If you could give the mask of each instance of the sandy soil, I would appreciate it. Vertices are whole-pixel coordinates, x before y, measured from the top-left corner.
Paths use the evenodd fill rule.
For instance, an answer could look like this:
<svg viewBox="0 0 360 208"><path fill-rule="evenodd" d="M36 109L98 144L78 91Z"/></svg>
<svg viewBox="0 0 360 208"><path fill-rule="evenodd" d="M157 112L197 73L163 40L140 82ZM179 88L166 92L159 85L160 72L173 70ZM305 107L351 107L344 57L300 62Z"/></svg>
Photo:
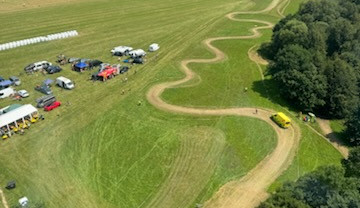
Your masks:
<svg viewBox="0 0 360 208"><path fill-rule="evenodd" d="M1 188L0 190L0 194L2 203L4 207L5 208L9 208L7 201L3 192Z"/></svg>
<svg viewBox="0 0 360 208"><path fill-rule="evenodd" d="M346 158L347 158L349 154L349 150L343 142L335 135L330 126L330 124L329 120L328 120L317 118L317 121L320 127L328 141Z"/></svg>

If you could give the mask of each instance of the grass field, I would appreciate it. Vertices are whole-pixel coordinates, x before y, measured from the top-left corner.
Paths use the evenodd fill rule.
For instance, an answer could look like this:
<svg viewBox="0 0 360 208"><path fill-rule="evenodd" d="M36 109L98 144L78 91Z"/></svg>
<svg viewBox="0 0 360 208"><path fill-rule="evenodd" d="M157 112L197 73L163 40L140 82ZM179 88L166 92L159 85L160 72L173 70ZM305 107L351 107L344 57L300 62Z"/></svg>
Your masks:
<svg viewBox="0 0 360 208"><path fill-rule="evenodd" d="M43 203L48 207L191 207L196 203L202 203L211 197L224 183L241 177L272 151L276 143L275 132L264 122L254 119L238 117L198 117L175 115L159 111L146 102L145 95L148 89L156 83L178 79L184 76L179 70L180 61L186 58L211 57L210 53L200 44L207 37L248 34L253 23L231 22L223 16L229 12L241 10L258 10L266 7L270 1L200 0L167 1L163 0L146 1L106 0L86 2L57 2L37 8L24 9L17 6L0 9L0 35L0 43L75 29L80 33L78 37L34 45L0 52L0 76L19 75L23 82L21 87L29 91L32 95L20 102L34 104L34 100L42 95L32 88L47 77L55 78L59 75L23 75L23 67L29 63L41 60L54 61L57 54L63 53L69 56L95 58L116 64L116 58L110 56L109 50L116 45L130 45L144 49L152 42L160 43L161 49L156 55L150 53L144 66L136 66L129 73L104 83L88 81L91 72L78 73L70 71L67 65L61 74L75 81L76 89L68 91L53 87L54 92L60 101L67 104L49 113L44 113L46 120L31 127L24 136L16 135L9 140L0 142L0 178L1 186L10 179L15 179L19 185L14 191L4 191L10 205L15 205L20 197L25 195L33 202ZM162 97L167 101L179 105L216 108L235 106L255 106L281 110L290 105L278 98L275 86L267 80L262 82L257 65L247 58L247 50L254 45L269 40L272 31L263 31L264 35L260 39L219 41L214 44L228 55L227 61L215 64L196 64L190 65L200 77L180 88L167 90ZM299 152L293 164L272 187L276 187L286 179L292 180L322 164L339 164L340 154L326 142L305 126L301 124L302 138ZM242 18L253 18L276 22L279 18L272 12L267 15L241 15ZM290 1L289 10L294 11L300 1ZM0 100L0 107L14 103L10 100ZM127 83L121 82L125 75L129 79ZM249 87L249 92L243 93L243 87ZM144 105L137 106L139 99ZM125 95L121 95L122 90L126 91Z"/></svg>

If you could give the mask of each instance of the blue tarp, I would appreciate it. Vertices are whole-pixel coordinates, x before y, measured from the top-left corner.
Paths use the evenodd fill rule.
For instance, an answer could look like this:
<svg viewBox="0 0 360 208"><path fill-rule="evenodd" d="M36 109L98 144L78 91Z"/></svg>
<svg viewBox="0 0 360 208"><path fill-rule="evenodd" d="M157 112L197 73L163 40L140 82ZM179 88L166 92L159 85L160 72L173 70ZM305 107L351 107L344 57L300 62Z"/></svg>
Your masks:
<svg viewBox="0 0 360 208"><path fill-rule="evenodd" d="M78 63L74 66L80 69L88 67L88 66L89 65L84 62L80 62Z"/></svg>
<svg viewBox="0 0 360 208"><path fill-rule="evenodd" d="M46 79L46 81L45 79L43 83L46 85L51 85L53 82L54 81L50 79Z"/></svg>
<svg viewBox="0 0 360 208"><path fill-rule="evenodd" d="M9 80L5 80L0 82L0 87L7 87L11 85L13 83Z"/></svg>

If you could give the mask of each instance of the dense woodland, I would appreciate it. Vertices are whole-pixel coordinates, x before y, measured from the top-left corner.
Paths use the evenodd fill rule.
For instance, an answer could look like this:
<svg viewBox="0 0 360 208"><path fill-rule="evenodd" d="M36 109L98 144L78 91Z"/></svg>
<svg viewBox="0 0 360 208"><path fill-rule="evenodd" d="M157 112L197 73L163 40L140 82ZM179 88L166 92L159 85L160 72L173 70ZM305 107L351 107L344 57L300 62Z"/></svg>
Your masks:
<svg viewBox="0 0 360 208"><path fill-rule="evenodd" d="M354 145L360 145L360 110L359 106L360 78L360 0L311 0L301 5L297 14L286 16L274 27L272 39L270 43L263 44L258 51L271 61L267 71L277 83L280 91L284 98L288 99L301 110L308 111L313 111L320 115L332 118L346 118L347 136ZM349 208L355 208L360 207L360 146L351 150L349 158L342 161L342 167L330 166L322 167L313 172L301 177L295 182L287 182L280 188L266 201L258 207L263 208L291 207L296 208L320 208L324 207Z"/></svg>
<svg viewBox="0 0 360 208"><path fill-rule="evenodd" d="M302 177L296 182L290 182L285 184L280 188L266 201L261 204L258 208L276 208L280 207L287 208L323 208L327 207L340 208L356 208L360 207L360 148L358 147L351 151L348 159L342 161L342 166L338 167L334 166L322 167L317 170Z"/></svg>
<svg viewBox="0 0 360 208"><path fill-rule="evenodd" d="M271 42L263 44L259 50L261 54L270 60L268 72L278 84L280 92L284 98L289 99L293 105L303 111L314 111L319 115L331 118L347 118L349 139L355 144L360 144L359 108L360 54L360 0L312 0L301 5L299 11L282 19L274 28Z"/></svg>

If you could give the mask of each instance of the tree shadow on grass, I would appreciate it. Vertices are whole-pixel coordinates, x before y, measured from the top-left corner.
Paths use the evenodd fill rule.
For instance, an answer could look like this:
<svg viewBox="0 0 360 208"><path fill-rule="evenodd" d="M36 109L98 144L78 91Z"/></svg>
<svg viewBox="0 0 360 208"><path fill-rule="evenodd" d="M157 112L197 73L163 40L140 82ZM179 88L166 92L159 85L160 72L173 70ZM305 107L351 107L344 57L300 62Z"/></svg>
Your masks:
<svg viewBox="0 0 360 208"><path fill-rule="evenodd" d="M325 136L332 142L334 142L347 147L351 147L356 146L348 140L347 137L346 133L344 131L340 132L335 132L335 131L326 135Z"/></svg>
<svg viewBox="0 0 360 208"><path fill-rule="evenodd" d="M281 86L273 80L271 79L265 79L263 80L255 81L252 86L252 90L260 94L260 96L267 99L273 103L280 105L281 107L289 109L291 111L298 112L299 110L298 106L290 101L285 100L280 94L280 88Z"/></svg>

